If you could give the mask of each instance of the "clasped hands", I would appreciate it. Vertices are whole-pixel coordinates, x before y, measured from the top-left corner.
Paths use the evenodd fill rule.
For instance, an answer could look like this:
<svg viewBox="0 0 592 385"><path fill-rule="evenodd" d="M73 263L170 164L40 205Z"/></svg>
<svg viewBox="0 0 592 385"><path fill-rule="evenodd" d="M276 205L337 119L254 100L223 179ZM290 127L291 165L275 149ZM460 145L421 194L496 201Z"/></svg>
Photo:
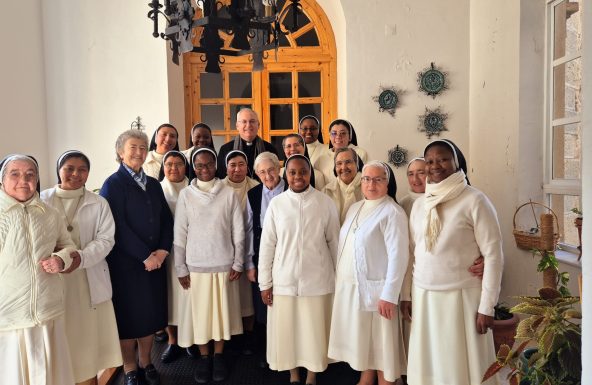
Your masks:
<svg viewBox="0 0 592 385"><path fill-rule="evenodd" d="M190 275L187 275L182 277L178 277L179 282L183 288L183 289L187 290L190 288L191 282ZM229 280L232 281L237 280L241 277L241 272L235 271L232 267L229 273Z"/></svg>
<svg viewBox="0 0 592 385"><path fill-rule="evenodd" d="M67 270L64 270L65 264L61 257L55 255L51 255L40 260L39 263L41 267L45 272L50 274L65 273L70 273L79 267L81 263L81 255L76 251L70 252L70 257L72 258L72 262L70 266Z"/></svg>
<svg viewBox="0 0 592 385"><path fill-rule="evenodd" d="M152 271L160 268L168 254L168 252L161 249L159 249L152 252L146 260L144 260L145 270L148 271Z"/></svg>

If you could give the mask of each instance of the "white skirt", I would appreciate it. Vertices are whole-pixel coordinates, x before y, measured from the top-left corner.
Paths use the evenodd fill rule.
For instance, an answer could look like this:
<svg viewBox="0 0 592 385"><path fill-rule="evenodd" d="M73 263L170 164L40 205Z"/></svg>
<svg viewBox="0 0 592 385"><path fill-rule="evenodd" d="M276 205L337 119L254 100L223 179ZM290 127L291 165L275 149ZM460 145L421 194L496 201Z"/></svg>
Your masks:
<svg viewBox="0 0 592 385"><path fill-rule="evenodd" d="M481 295L481 288L473 288L444 291L432 291L422 289L414 285L412 296L412 324L409 348L409 361L407 371L407 382L411 385L435 385L450 384L479 385L486 370L496 359L494 352L493 337L490 329L485 335L476 332L476 317ZM489 385L498 384L497 375L483 384Z"/></svg>
<svg viewBox="0 0 592 385"><path fill-rule="evenodd" d="M91 307L90 300L90 292L86 272L83 268L68 274L62 275L65 283L66 293L65 297L66 303L65 321L66 335L72 359L74 378L77 383L96 377L99 370L122 365L122 359L117 326L112 301L108 300L99 304L95 307Z"/></svg>
<svg viewBox="0 0 592 385"><path fill-rule="evenodd" d="M21 385L73 385L74 381L64 324L64 320L62 316L38 326L0 332L0 384Z"/></svg>
<svg viewBox="0 0 592 385"><path fill-rule="evenodd" d="M406 365L406 360L400 326L400 319L398 313L393 319L389 320L383 317L377 311L361 311L358 290L356 285L348 282L338 282L334 299L328 355L330 359L347 362L352 368L358 371L371 370L379 370L383 372L385 380L393 382L400 377Z"/></svg>
<svg viewBox="0 0 592 385"><path fill-rule="evenodd" d="M245 271L244 270L240 277L239 282L240 299L241 309L241 317L248 317L254 315L253 299L252 290L252 283L248 279Z"/></svg>
<svg viewBox="0 0 592 385"><path fill-rule="evenodd" d="M180 296L183 294L183 289L178 279L176 274L176 270L174 266L174 256L172 251L167 258L166 266L168 275L167 278L167 289L168 311L168 325L178 325L178 320Z"/></svg>
<svg viewBox="0 0 592 385"><path fill-rule="evenodd" d="M273 295L273 306L268 307L267 330L267 360L271 369L280 371L303 367L313 372L322 372L327 368L328 362L327 352L331 322L332 294L323 295L321 296L301 297Z"/></svg>
<svg viewBox="0 0 592 385"><path fill-rule="evenodd" d="M187 300L180 300L179 307L178 345L182 347L188 347L194 344L202 345L207 343L211 340L219 341L224 340L230 340L232 335L243 333L240 305L238 281L229 281L229 272L207 273L196 273L190 272L190 282L189 296L183 296Z"/></svg>

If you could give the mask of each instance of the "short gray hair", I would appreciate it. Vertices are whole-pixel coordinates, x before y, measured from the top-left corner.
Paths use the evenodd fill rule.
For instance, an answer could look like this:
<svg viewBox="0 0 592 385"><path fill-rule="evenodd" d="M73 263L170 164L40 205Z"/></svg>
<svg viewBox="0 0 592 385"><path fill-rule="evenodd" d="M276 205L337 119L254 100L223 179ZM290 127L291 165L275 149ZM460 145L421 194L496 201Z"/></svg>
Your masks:
<svg viewBox="0 0 592 385"><path fill-rule="evenodd" d="M241 112L246 111L251 113L255 115L257 119L258 122L260 122L258 114L252 109L248 107L242 107L237 113L237 120L238 122L238 117Z"/></svg>
<svg viewBox="0 0 592 385"><path fill-rule="evenodd" d="M390 176L389 172L387 168L389 167L383 162L375 160L365 163L362 169L362 175L366 169L371 167L380 169L385 172L386 178L388 183Z"/></svg>
<svg viewBox="0 0 592 385"><path fill-rule="evenodd" d="M256 157L253 167L256 173L260 163L267 160L271 161L275 167L280 168L280 163L278 158L276 154L272 153L273 152L265 151L267 152L263 152Z"/></svg>
<svg viewBox="0 0 592 385"><path fill-rule="evenodd" d="M122 160L119 153L123 148L126 142L131 138L143 140L146 145L147 150L149 146L149 140L147 135L143 132L139 130L135 129L129 129L120 134L117 139L115 144L116 156L116 161L121 164Z"/></svg>
<svg viewBox="0 0 592 385"><path fill-rule="evenodd" d="M355 161L357 165L358 163L358 155L356 151L353 148L349 147L341 147L343 148L336 149L334 155L334 164L338 154L345 152L351 152Z"/></svg>

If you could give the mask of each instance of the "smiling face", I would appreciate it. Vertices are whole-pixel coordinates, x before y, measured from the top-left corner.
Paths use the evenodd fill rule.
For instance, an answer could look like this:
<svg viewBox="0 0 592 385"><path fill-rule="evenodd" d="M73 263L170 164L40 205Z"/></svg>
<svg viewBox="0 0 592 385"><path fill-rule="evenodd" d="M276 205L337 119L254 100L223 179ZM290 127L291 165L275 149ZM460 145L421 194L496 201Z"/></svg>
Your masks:
<svg viewBox="0 0 592 385"><path fill-rule="evenodd" d="M248 168L247 162L244 157L240 155L236 155L228 160L227 167L227 175L230 181L234 183L242 183L245 179L247 174Z"/></svg>
<svg viewBox="0 0 592 385"><path fill-rule="evenodd" d="M283 147L286 158L288 158L292 155L297 154L304 155L305 151L305 148L300 139L301 138L295 137L288 137L284 140L284 144Z"/></svg>
<svg viewBox="0 0 592 385"><path fill-rule="evenodd" d="M205 147L210 147L212 144L212 136L209 130L204 127L199 127L194 129L192 133L192 145L198 148Z"/></svg>
<svg viewBox="0 0 592 385"><path fill-rule="evenodd" d="M280 181L280 168L274 164L271 160L262 160L257 166L256 173L259 178L266 187L270 190L274 189L278 185Z"/></svg>
<svg viewBox="0 0 592 385"><path fill-rule="evenodd" d="M363 169L361 189L365 198L369 200L374 200L379 199L385 196L388 191L388 187L387 176L384 169L382 167L374 166L370 166Z"/></svg>
<svg viewBox="0 0 592 385"><path fill-rule="evenodd" d="M6 165L6 170L2 179L2 189L10 196L20 202L25 202L32 198L35 194L38 177L37 169L31 161L23 160L13 160Z"/></svg>
<svg viewBox="0 0 592 385"><path fill-rule="evenodd" d="M299 193L305 191L308 187L310 183L311 173L310 166L306 160L302 159L292 159L288 164L286 170L286 175L288 184L292 191Z"/></svg>
<svg viewBox="0 0 592 385"><path fill-rule="evenodd" d="M302 121L299 128L299 134L303 136L306 144L314 143L318 138L319 134L319 128L316 121L310 118L307 118Z"/></svg>
<svg viewBox="0 0 592 385"><path fill-rule="evenodd" d="M121 161L135 172L139 172L146 158L148 149L146 144L144 140L136 138L131 137L126 140L123 147L119 152L119 157L123 160Z"/></svg>
<svg viewBox="0 0 592 385"><path fill-rule="evenodd" d="M65 190L76 190L84 186L89 176L89 169L88 165L83 158L77 157L71 157L67 159L59 170L59 174L61 182L60 187Z"/></svg>
<svg viewBox="0 0 592 385"><path fill-rule="evenodd" d="M254 141L257 136L259 127L259 121L257 115L253 111L246 109L242 109L237 115L236 127L239 133L240 137L244 140L248 142Z"/></svg>
<svg viewBox="0 0 592 385"><path fill-rule="evenodd" d="M335 149L347 147L351 140L349 132L349 128L344 125L340 124L336 124L330 128L330 140L332 144Z"/></svg>
<svg viewBox="0 0 592 385"><path fill-rule="evenodd" d="M425 193L425 188L426 180L425 161L419 159L415 159L409 166L407 172L407 176L410 188L412 192L419 193Z"/></svg>
<svg viewBox="0 0 592 385"><path fill-rule="evenodd" d="M435 144L428 149L425 153L426 168L428 183L438 183L444 180L455 172L456 172L454 165L454 156L450 148L443 144Z"/></svg>
<svg viewBox="0 0 592 385"><path fill-rule="evenodd" d="M204 182L211 181L215 176L216 166L216 162L213 154L206 151L201 152L195 156L194 165L194 169L196 176L199 180Z"/></svg>
<svg viewBox="0 0 592 385"><path fill-rule="evenodd" d="M178 156L174 155L169 155L166 160L163 164L164 170L164 174L167 180L174 183L178 183L184 180L186 171L186 165L184 159Z"/></svg>
<svg viewBox="0 0 592 385"><path fill-rule="evenodd" d="M165 153L174 149L177 143L177 133L175 129L171 127L165 126L159 129L156 135L155 141L156 145L156 152L160 154L165 154Z"/></svg>
<svg viewBox="0 0 592 385"><path fill-rule="evenodd" d="M351 151L344 151L337 154L335 158L335 168L338 178L344 183L348 185L352 182L356 175L358 170L356 162L354 155Z"/></svg>

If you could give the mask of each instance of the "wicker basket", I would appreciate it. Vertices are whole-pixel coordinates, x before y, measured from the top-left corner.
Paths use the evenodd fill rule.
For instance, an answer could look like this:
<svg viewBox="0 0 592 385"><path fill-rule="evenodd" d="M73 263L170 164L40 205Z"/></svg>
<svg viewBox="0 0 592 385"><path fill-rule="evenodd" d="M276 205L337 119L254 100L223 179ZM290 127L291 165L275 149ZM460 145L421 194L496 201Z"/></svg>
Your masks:
<svg viewBox="0 0 592 385"><path fill-rule="evenodd" d="M535 249L543 251L554 251L556 247L559 238L558 223L558 218L551 208L537 202L528 202L519 206L516 210L513 219L513 233L518 247L522 249L529 250ZM541 214L540 224L538 228L539 232L533 233L516 229L516 217L519 211L527 205L538 205L547 209L551 213L545 213Z"/></svg>

